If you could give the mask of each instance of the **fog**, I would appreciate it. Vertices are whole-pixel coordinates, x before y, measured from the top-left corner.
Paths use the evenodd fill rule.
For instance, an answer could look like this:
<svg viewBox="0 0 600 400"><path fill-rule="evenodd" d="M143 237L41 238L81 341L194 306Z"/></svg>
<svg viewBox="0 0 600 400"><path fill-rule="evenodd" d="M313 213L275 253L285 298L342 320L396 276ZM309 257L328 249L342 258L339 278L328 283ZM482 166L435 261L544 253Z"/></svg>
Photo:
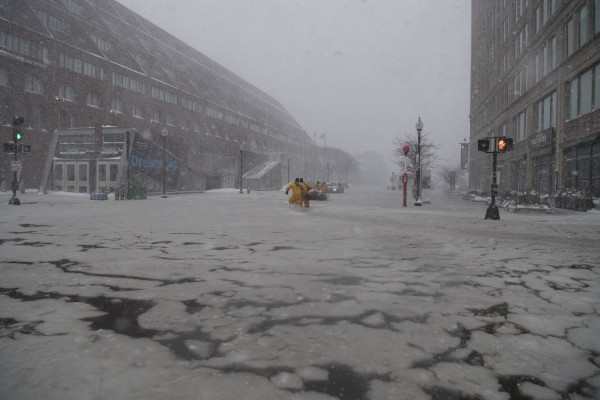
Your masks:
<svg viewBox="0 0 600 400"><path fill-rule="evenodd" d="M334 146L354 154L369 150L380 152L391 166L393 138L414 132L418 116L424 121L424 131L438 147L439 164L453 164L459 161L459 143L469 136L470 30L470 0L187 0L118 0L124 5L183 41L280 101L319 146Z"/></svg>

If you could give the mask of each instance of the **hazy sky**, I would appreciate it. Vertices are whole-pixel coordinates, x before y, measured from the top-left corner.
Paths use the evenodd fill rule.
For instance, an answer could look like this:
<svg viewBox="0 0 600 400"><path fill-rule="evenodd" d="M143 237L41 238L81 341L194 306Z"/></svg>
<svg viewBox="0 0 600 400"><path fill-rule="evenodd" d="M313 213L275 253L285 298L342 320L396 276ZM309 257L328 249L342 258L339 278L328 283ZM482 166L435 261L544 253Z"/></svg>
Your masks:
<svg viewBox="0 0 600 400"><path fill-rule="evenodd" d="M415 124L419 115L424 123L424 130L439 147L440 164L459 163L459 142L468 137L469 124L470 52L470 0L118 0L123 4L280 101L312 138L316 132L319 145L323 145L322 133L326 133L326 144L355 154L374 149L390 160L394 138L415 130Z"/></svg>

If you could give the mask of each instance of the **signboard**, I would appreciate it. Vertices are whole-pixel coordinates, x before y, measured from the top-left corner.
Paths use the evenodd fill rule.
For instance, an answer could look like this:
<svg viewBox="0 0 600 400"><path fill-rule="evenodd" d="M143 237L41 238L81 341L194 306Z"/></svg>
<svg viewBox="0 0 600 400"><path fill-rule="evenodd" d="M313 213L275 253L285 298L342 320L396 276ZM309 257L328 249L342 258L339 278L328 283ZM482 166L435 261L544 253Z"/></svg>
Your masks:
<svg viewBox="0 0 600 400"><path fill-rule="evenodd" d="M11 171L14 172L20 172L22 169L22 165L20 160L15 160L11 161Z"/></svg>
<svg viewBox="0 0 600 400"><path fill-rule="evenodd" d="M549 146L553 143L554 139L554 128L549 128L531 136L529 140L529 147L530 151L533 150L537 150Z"/></svg>

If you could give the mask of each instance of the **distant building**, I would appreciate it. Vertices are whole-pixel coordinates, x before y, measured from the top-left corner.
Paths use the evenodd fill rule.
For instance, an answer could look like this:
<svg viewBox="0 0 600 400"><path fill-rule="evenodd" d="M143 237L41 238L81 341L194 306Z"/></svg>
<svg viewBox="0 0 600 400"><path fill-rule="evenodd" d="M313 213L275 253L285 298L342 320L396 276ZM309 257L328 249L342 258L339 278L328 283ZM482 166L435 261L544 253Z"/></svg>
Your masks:
<svg viewBox="0 0 600 400"><path fill-rule="evenodd" d="M551 195L562 190L589 191L596 197L600 196L600 0L481 0L472 2L472 32L471 123L469 158L469 188L489 191L492 175L491 155L477 151L477 140L491 136L507 136L514 139L514 151L498 155L499 187L501 193L505 190L523 191L534 190L540 194Z"/></svg>
<svg viewBox="0 0 600 400"><path fill-rule="evenodd" d="M292 171L297 176L315 153L315 144L279 102L184 43L113 0L0 0L0 131L4 142L10 141L13 115L24 116L24 144L31 144L31 154L18 155L23 167L20 178L28 188L82 192L98 192L122 183L126 137L133 152L147 152L143 167L135 171L148 173L135 181L151 190L160 190L163 146L166 150L166 163L184 175L168 178L169 190L201 190L205 187L239 185L241 163L245 172L273 157L284 160ZM12 179L11 154L1 153L0 158L0 180L5 188ZM161 132L166 129L167 136L163 139ZM245 160L240 162L241 149Z"/></svg>

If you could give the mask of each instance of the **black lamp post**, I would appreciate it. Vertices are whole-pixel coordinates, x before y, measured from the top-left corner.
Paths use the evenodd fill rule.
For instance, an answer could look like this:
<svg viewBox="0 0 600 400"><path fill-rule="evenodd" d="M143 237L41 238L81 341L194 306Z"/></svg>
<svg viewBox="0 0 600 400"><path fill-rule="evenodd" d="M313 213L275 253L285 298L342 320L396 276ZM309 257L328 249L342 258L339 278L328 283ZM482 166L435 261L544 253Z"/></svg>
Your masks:
<svg viewBox="0 0 600 400"><path fill-rule="evenodd" d="M243 147L240 147L240 189L239 193L242 194L243 194Z"/></svg>
<svg viewBox="0 0 600 400"><path fill-rule="evenodd" d="M166 137L168 136L168 132L166 128L163 128L161 132L161 136L163 137L163 161L162 163L163 167L162 180L163 192L161 197L163 198L167 198L166 189Z"/></svg>
<svg viewBox="0 0 600 400"><path fill-rule="evenodd" d="M421 189L422 191L421 177L422 173L421 158L421 132L423 128L423 124L419 116L416 127L418 133L417 154L418 159L417 162L417 198L415 202L415 206L422 206L423 201L421 195L422 197Z"/></svg>

